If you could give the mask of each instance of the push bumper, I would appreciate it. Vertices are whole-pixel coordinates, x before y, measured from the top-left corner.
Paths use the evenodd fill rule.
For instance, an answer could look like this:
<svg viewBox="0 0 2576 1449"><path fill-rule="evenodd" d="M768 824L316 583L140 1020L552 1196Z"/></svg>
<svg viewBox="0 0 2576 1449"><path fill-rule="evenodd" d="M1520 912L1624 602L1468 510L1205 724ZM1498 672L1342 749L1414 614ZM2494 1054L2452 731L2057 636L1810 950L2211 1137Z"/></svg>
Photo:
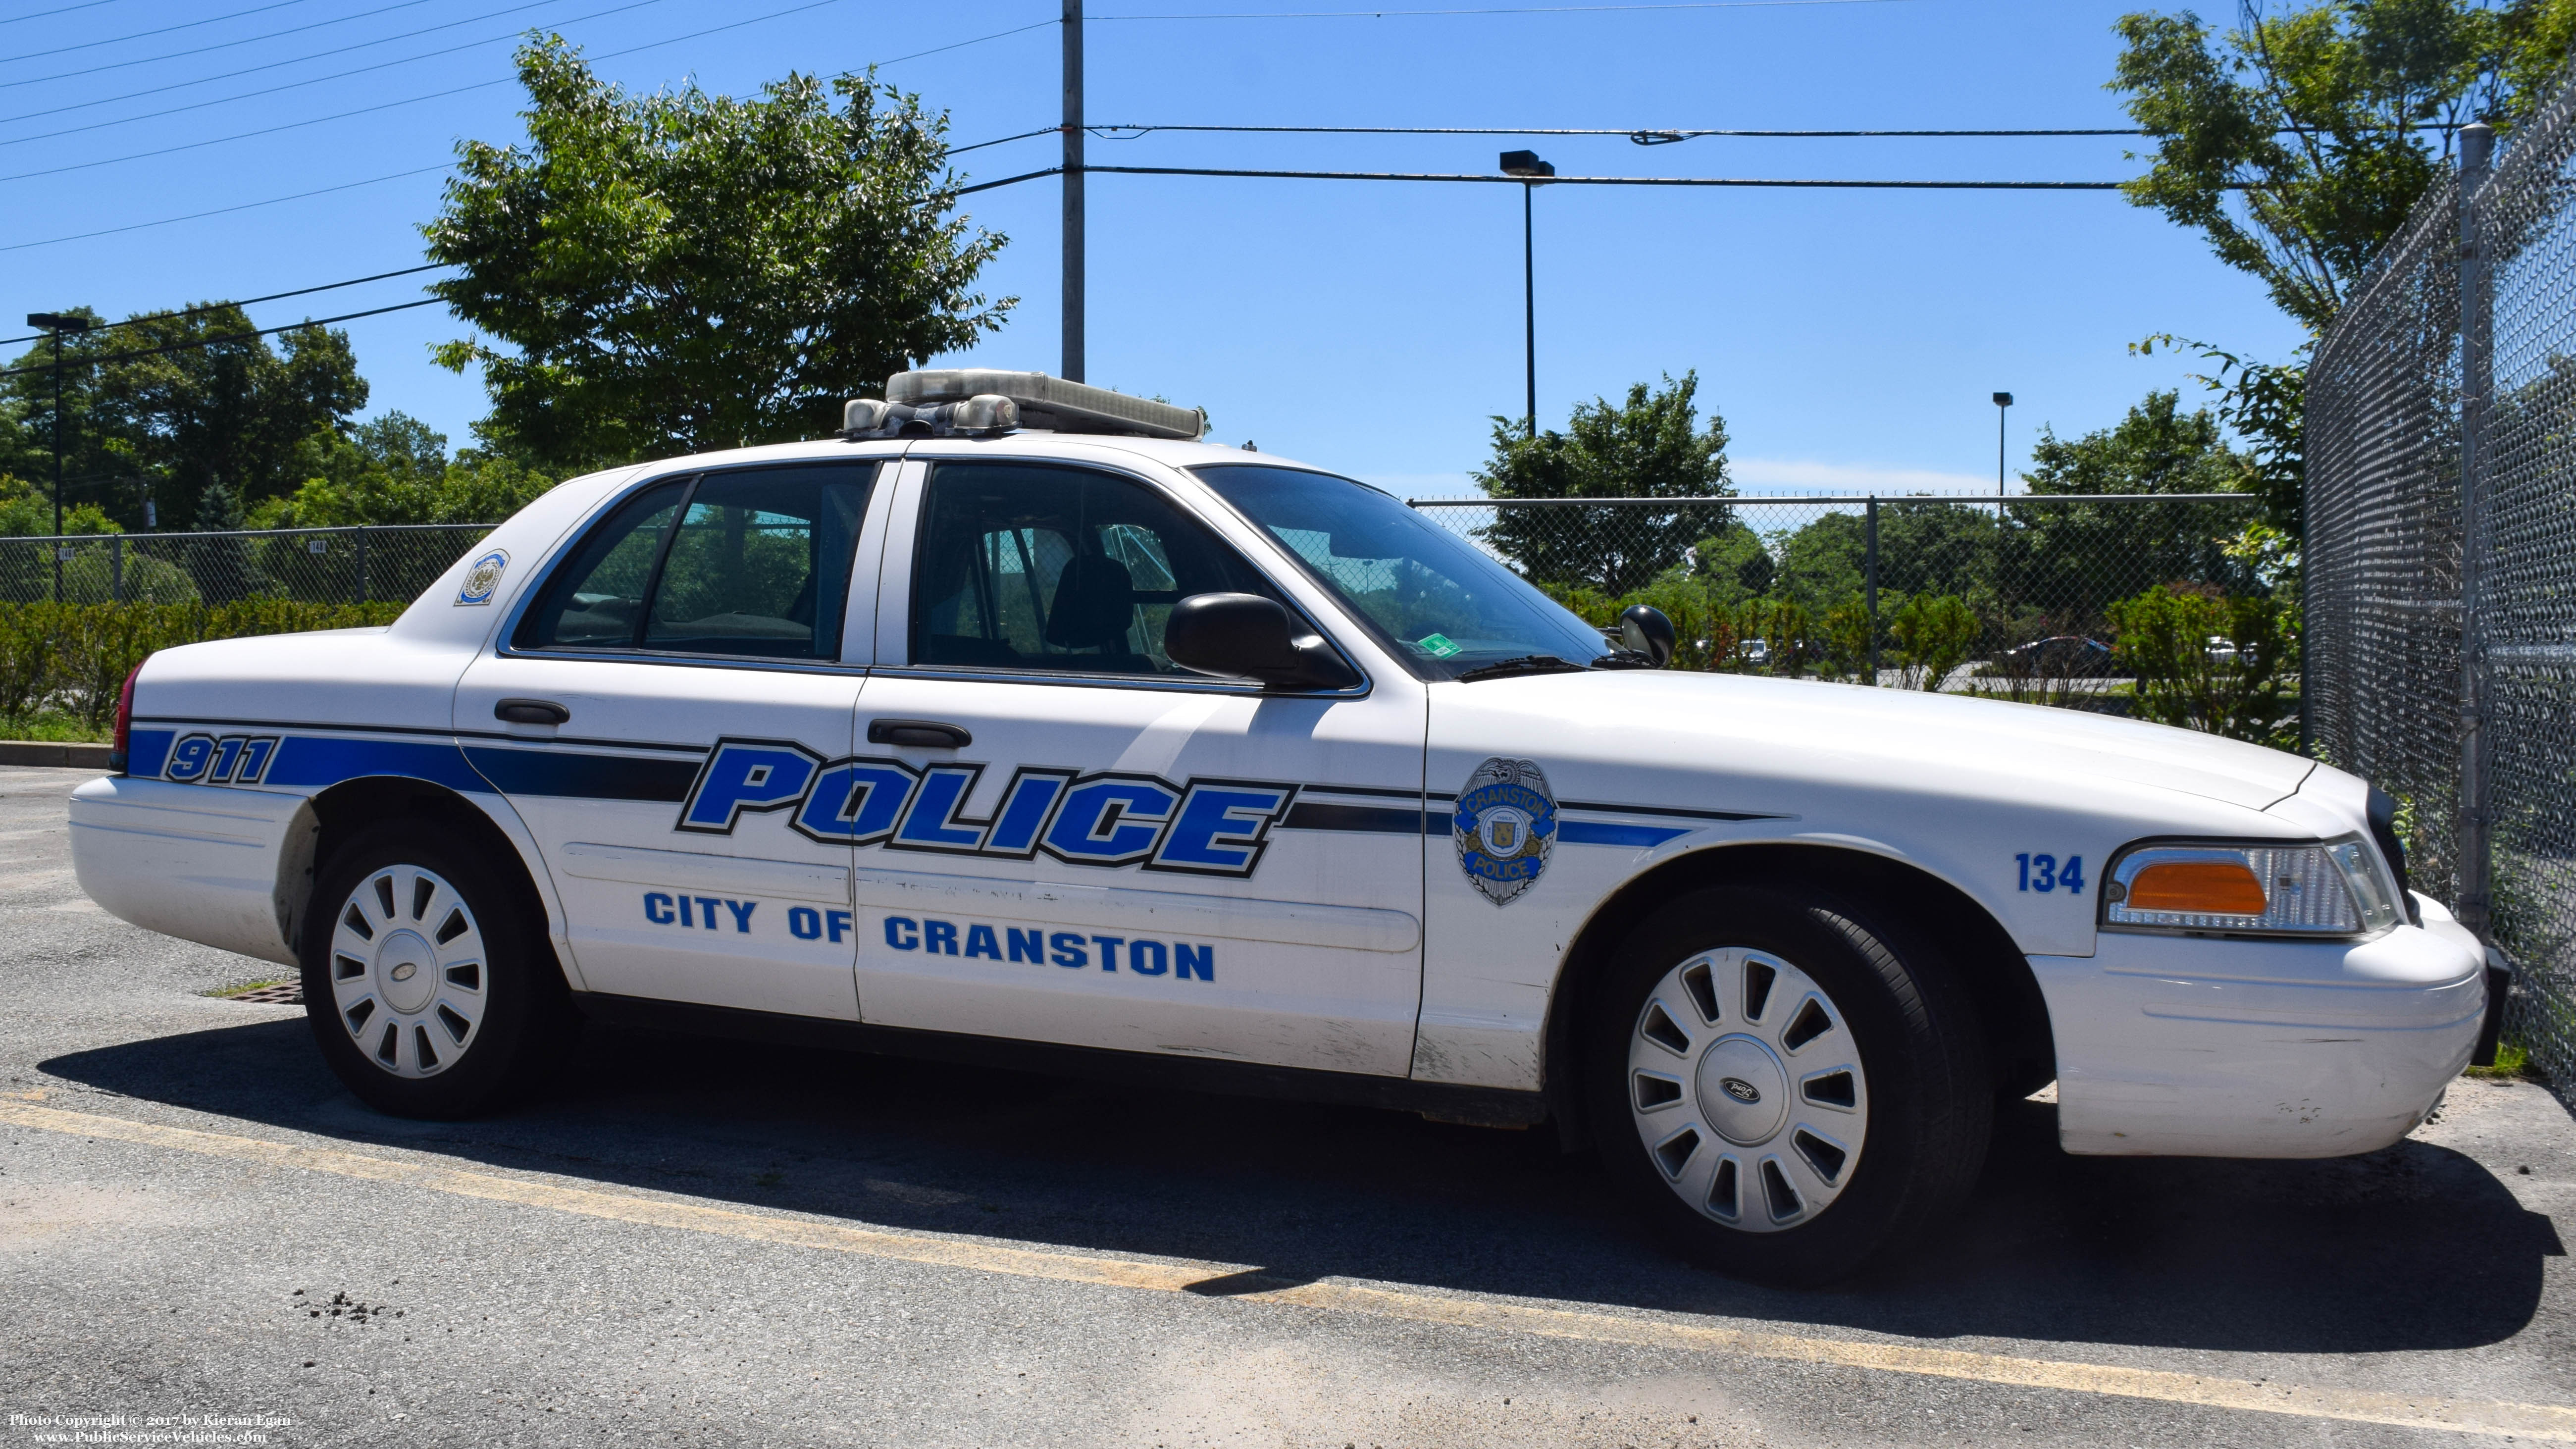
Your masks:
<svg viewBox="0 0 2576 1449"><path fill-rule="evenodd" d="M2488 1003L2485 954L2476 939L2437 904L2418 897L2424 922L2358 945L2102 933L2094 957L2029 957L2049 1009L2058 1053L2060 1131L2064 1150L2077 1154L2314 1158L2364 1153L2394 1143L2421 1122L2476 1048Z"/></svg>
<svg viewBox="0 0 2576 1449"><path fill-rule="evenodd" d="M84 892L109 913L148 929L289 966L297 962L287 943L286 915L295 882L281 879L290 830L305 801L300 796L109 776L82 784L73 794L68 808L74 871Z"/></svg>

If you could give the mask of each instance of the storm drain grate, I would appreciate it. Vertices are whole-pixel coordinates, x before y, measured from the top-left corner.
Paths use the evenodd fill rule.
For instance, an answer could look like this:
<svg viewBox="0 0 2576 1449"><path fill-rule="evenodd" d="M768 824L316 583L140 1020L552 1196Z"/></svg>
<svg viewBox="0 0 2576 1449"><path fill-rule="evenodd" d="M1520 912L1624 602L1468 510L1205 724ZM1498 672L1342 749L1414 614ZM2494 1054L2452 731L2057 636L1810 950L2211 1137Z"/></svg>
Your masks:
<svg viewBox="0 0 2576 1449"><path fill-rule="evenodd" d="M302 1005L304 1000L300 982L291 981L252 987L237 991L223 993L224 999L257 1004Z"/></svg>

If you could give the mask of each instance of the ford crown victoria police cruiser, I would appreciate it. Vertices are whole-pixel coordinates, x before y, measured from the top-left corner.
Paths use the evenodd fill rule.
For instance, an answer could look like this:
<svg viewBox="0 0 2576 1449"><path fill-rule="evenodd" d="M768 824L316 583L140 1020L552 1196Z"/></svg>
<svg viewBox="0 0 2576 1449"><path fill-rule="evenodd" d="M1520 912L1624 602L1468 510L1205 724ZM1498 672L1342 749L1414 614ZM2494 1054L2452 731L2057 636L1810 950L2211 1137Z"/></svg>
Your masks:
<svg viewBox="0 0 2576 1449"><path fill-rule="evenodd" d="M1949 1211L1978 1171L1996 1096L2056 1082L2069 1152L2309 1157L2374 1150L2418 1124L2478 1042L2489 993L2480 946L2433 902L2406 893L2393 833L2361 780L2280 752L2101 716L1904 691L1660 670L1659 615L1608 641L1484 554L1373 488L1296 464L1197 442L1199 415L1033 374L931 373L895 378L887 402L854 402L845 437L624 468L565 483L501 526L389 628L204 643L155 654L127 684L120 771L75 793L71 829L83 888L129 922L299 968L319 1048L358 1096L390 1113L449 1117L488 1109L557 1061L582 1017L645 1020L1370 1103L1588 1138L1685 1252L1734 1272L1793 1281L1843 1274Z"/></svg>

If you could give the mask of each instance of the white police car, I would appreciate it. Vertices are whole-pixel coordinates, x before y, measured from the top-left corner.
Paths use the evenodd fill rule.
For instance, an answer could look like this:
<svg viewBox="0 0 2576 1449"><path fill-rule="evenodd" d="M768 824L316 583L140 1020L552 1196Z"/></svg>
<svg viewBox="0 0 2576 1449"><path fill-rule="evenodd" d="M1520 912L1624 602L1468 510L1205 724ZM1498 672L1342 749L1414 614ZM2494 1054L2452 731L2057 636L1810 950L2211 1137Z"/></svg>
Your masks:
<svg viewBox="0 0 2576 1449"><path fill-rule="evenodd" d="M390 1113L449 1117L488 1109L557 1061L584 1016L1368 1103L1586 1136L1688 1253L1749 1276L1806 1281L1847 1271L1955 1206L1979 1168L1996 1097L2058 1080L2062 1142L2073 1153L2333 1156L2385 1146L2417 1124L2478 1043L2489 993L2480 946L2435 904L2406 893L2389 821L2360 780L2285 753L2090 714L1835 684L1656 671L1653 618L1616 647L1473 547L1371 487L1263 455L1200 444L1198 414L1031 374L903 375L838 438L624 468L565 483L507 522L389 628L204 643L155 654L128 684L121 773L82 786L71 805L79 880L107 910L149 928L300 968L317 1042L352 1091Z"/></svg>

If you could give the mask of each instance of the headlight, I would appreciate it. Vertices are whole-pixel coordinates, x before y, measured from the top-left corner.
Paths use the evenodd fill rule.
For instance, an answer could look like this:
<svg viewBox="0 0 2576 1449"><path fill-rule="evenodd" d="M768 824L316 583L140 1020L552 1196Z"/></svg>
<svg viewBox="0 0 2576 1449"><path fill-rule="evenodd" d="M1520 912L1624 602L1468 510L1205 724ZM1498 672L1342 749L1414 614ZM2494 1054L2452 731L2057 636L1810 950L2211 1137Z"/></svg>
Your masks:
<svg viewBox="0 0 2576 1449"><path fill-rule="evenodd" d="M2118 930L2301 936L2371 936L2393 927L2402 914L2393 888L2367 842L2358 835L2319 844L2285 845L2214 842L2153 842L2129 846L2113 859L2102 891L2104 928Z"/></svg>

